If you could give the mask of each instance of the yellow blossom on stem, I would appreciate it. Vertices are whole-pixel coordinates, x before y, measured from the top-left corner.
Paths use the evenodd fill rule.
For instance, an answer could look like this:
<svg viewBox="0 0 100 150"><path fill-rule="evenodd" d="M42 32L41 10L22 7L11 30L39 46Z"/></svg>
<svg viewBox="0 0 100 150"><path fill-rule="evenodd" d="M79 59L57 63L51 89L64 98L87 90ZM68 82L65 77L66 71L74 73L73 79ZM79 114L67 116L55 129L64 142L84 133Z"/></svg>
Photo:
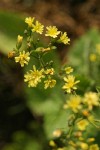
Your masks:
<svg viewBox="0 0 100 150"><path fill-rule="evenodd" d="M55 147L56 147L56 143L52 140L50 140L49 143L50 146Z"/></svg>
<svg viewBox="0 0 100 150"><path fill-rule="evenodd" d="M56 80L49 78L48 79L44 81L45 87L44 85L44 89L47 89L48 87L53 88L55 86L56 82Z"/></svg>
<svg viewBox="0 0 100 150"><path fill-rule="evenodd" d="M63 70L65 70L66 74L71 74L69 73L73 72L73 68L71 67L67 67Z"/></svg>
<svg viewBox="0 0 100 150"><path fill-rule="evenodd" d="M73 95L69 97L71 98L65 102L67 103L64 105L65 110L67 108L71 109L74 113L76 113L82 108L81 103L82 101L80 96L77 96Z"/></svg>
<svg viewBox="0 0 100 150"><path fill-rule="evenodd" d="M21 51L23 52L19 52L19 56L16 56L15 58L15 62L18 63L19 62L22 68L23 66L24 68L24 64L28 64L28 63L30 59L30 53L28 52L25 53L25 51Z"/></svg>
<svg viewBox="0 0 100 150"><path fill-rule="evenodd" d="M18 43L22 43L23 37L23 36L18 35L17 40Z"/></svg>
<svg viewBox="0 0 100 150"><path fill-rule="evenodd" d="M55 27L57 26L50 26L46 27L47 30L45 36L49 36L54 38L58 37L56 36L60 34L60 30L59 32L58 29Z"/></svg>
<svg viewBox="0 0 100 150"><path fill-rule="evenodd" d="M90 115L88 110L87 109L83 109L85 110L82 110L82 114L86 117L88 117Z"/></svg>
<svg viewBox="0 0 100 150"><path fill-rule="evenodd" d="M40 34L42 34L44 28L44 24L43 26L40 22L36 21L35 25L34 23L32 27L32 32L36 32Z"/></svg>
<svg viewBox="0 0 100 150"><path fill-rule="evenodd" d="M77 126L79 130L83 131L87 129L86 128L89 124L89 123L86 119L82 119L82 120L77 122Z"/></svg>
<svg viewBox="0 0 100 150"><path fill-rule="evenodd" d="M50 47L46 47L48 48L44 48L40 51L44 52L47 52L51 50Z"/></svg>
<svg viewBox="0 0 100 150"><path fill-rule="evenodd" d="M88 150L89 147L87 143L81 142L80 145L81 149L84 150Z"/></svg>
<svg viewBox="0 0 100 150"><path fill-rule="evenodd" d="M90 54L89 58L91 62L95 62L97 58L96 54L92 54L94 53Z"/></svg>
<svg viewBox="0 0 100 150"><path fill-rule="evenodd" d="M90 143L95 141L95 138L88 138L87 142L88 141Z"/></svg>
<svg viewBox="0 0 100 150"><path fill-rule="evenodd" d="M33 70L31 70L24 75L24 79L25 77L24 82L28 82L28 87L36 87L39 82L41 82L41 79L45 77L43 74L44 70L45 69L37 70L34 64L33 66Z"/></svg>
<svg viewBox="0 0 100 150"><path fill-rule="evenodd" d="M89 93L85 93L84 98L84 103L88 105L89 110L92 110L93 106L99 106L100 105L99 101L99 97L98 97L97 93L93 92L87 92Z"/></svg>
<svg viewBox="0 0 100 150"><path fill-rule="evenodd" d="M90 150L100 150L99 146L96 144L92 144L89 149Z"/></svg>
<svg viewBox="0 0 100 150"><path fill-rule="evenodd" d="M59 137L63 134L62 133L61 129L58 129L54 131L53 134L54 137Z"/></svg>
<svg viewBox="0 0 100 150"><path fill-rule="evenodd" d="M50 69L45 70L45 74L48 75L54 75L54 71L55 73L54 68L50 68Z"/></svg>
<svg viewBox="0 0 100 150"><path fill-rule="evenodd" d="M73 75L69 75L66 77L64 77L65 85L61 88L65 90L65 92L70 93L74 90L78 89L77 88L75 85L81 81L77 80L79 81L75 81L75 77Z"/></svg>
<svg viewBox="0 0 100 150"><path fill-rule="evenodd" d="M33 23L35 18L33 17L34 18L28 17L25 19L25 23L27 23L29 27L32 27Z"/></svg>
<svg viewBox="0 0 100 150"><path fill-rule="evenodd" d="M57 41L64 43L65 44L69 44L70 40L68 37L66 32L62 33L61 34L60 39Z"/></svg>

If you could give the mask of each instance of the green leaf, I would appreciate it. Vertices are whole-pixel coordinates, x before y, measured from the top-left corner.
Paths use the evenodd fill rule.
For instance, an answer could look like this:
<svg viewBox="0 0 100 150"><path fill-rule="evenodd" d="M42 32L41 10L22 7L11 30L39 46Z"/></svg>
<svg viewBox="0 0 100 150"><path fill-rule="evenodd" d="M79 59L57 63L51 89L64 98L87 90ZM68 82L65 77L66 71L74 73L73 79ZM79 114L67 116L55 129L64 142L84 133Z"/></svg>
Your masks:
<svg viewBox="0 0 100 150"><path fill-rule="evenodd" d="M4 53L5 54L6 54L14 48L16 44L17 35L19 34L23 34L23 32L25 28L25 24L23 20L23 17L18 14L10 12L2 11L0 11L0 40L1 38L0 43L0 51Z"/></svg>

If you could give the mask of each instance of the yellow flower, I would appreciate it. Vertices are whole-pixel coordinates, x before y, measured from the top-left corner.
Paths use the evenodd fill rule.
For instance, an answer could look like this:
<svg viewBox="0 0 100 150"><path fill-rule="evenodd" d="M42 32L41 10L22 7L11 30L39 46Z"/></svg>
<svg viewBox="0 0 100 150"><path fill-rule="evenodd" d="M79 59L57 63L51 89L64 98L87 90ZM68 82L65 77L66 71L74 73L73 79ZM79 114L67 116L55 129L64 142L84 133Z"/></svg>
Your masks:
<svg viewBox="0 0 100 150"><path fill-rule="evenodd" d="M66 103L64 106L65 110L66 108L70 108L73 112L77 113L81 108L81 103L82 101L80 96L78 96L72 95L74 96L70 96L70 98Z"/></svg>
<svg viewBox="0 0 100 150"><path fill-rule="evenodd" d="M32 28L33 26L32 31L32 32L36 32L40 34L42 34L44 28L44 24L43 26L40 22L36 21L35 25L33 24Z"/></svg>
<svg viewBox="0 0 100 150"><path fill-rule="evenodd" d="M51 48L49 47L45 48L44 48L40 51L44 52L47 52L51 50Z"/></svg>
<svg viewBox="0 0 100 150"><path fill-rule="evenodd" d="M81 142L80 145L81 149L84 150L88 150L88 146L89 147L87 143Z"/></svg>
<svg viewBox="0 0 100 150"><path fill-rule="evenodd" d="M59 148L61 147L57 148L57 150L66 150L66 148Z"/></svg>
<svg viewBox="0 0 100 150"><path fill-rule="evenodd" d="M24 67L24 64L28 64L28 63L30 59L29 55L30 57L30 53L28 52L25 53L25 51L23 51L19 53L19 56L15 57L15 62L17 63L18 61L21 65L21 67Z"/></svg>
<svg viewBox="0 0 100 150"><path fill-rule="evenodd" d="M18 35L17 40L18 43L22 43L23 37L23 36Z"/></svg>
<svg viewBox="0 0 100 150"><path fill-rule="evenodd" d="M88 138L88 142L90 143L95 141L95 138Z"/></svg>
<svg viewBox="0 0 100 150"><path fill-rule="evenodd" d="M24 75L24 79L25 77L24 82L28 82L28 87L36 87L39 82L41 82L41 78L42 78L46 77L43 75L44 69L39 70L41 71L35 69L37 68L33 65L33 70L31 70Z"/></svg>
<svg viewBox="0 0 100 150"><path fill-rule="evenodd" d="M54 131L53 134L54 137L60 137L62 133L61 129L58 129Z"/></svg>
<svg viewBox="0 0 100 150"><path fill-rule="evenodd" d="M55 147L56 147L56 143L52 140L50 140L49 143L50 146Z"/></svg>
<svg viewBox="0 0 100 150"><path fill-rule="evenodd" d="M79 81L75 81L75 77L73 75L69 75L66 77L64 77L65 85L61 88L64 89L67 93L71 93L72 91L77 89L77 87L75 85L81 81L77 80Z"/></svg>
<svg viewBox="0 0 100 150"><path fill-rule="evenodd" d="M71 74L69 73L73 72L73 68L71 67L66 67L65 70L66 74Z"/></svg>
<svg viewBox="0 0 100 150"><path fill-rule="evenodd" d="M45 70L45 74L50 75L54 75L54 68L50 68L50 69Z"/></svg>
<svg viewBox="0 0 100 150"><path fill-rule="evenodd" d="M50 26L46 27L47 30L45 36L49 36L55 38L56 38L59 33L60 35L60 31L57 31L59 30L55 27L57 26Z"/></svg>
<svg viewBox="0 0 100 150"><path fill-rule="evenodd" d="M56 82L56 80L50 78L44 81L45 86L44 87L46 90L49 86L51 88L55 86Z"/></svg>
<svg viewBox="0 0 100 150"><path fill-rule="evenodd" d="M32 27L33 23L35 18L33 17L34 18L28 17L25 19L25 23L27 23L29 27Z"/></svg>
<svg viewBox="0 0 100 150"><path fill-rule="evenodd" d="M89 124L89 122L85 119L82 120L77 123L77 125L78 129L82 131L84 131Z"/></svg>
<svg viewBox="0 0 100 150"><path fill-rule="evenodd" d="M92 110L93 106L99 106L100 105L99 101L99 97L98 97L97 93L93 92L89 92L85 94L84 97L84 103L88 105L89 110Z"/></svg>
<svg viewBox="0 0 100 150"><path fill-rule="evenodd" d="M99 146L96 144L94 144L90 146L89 150L100 150Z"/></svg>
<svg viewBox="0 0 100 150"><path fill-rule="evenodd" d="M66 32L62 33L64 34L61 33L60 39L57 41L64 43L65 44L69 44L70 40L70 37L69 39Z"/></svg>
<svg viewBox="0 0 100 150"><path fill-rule="evenodd" d="M15 55L15 51L12 51L8 53L8 58L13 58Z"/></svg>
<svg viewBox="0 0 100 150"><path fill-rule="evenodd" d="M90 56L89 57L91 62L95 62L97 57L96 58L96 54L92 54L94 53L90 54Z"/></svg>

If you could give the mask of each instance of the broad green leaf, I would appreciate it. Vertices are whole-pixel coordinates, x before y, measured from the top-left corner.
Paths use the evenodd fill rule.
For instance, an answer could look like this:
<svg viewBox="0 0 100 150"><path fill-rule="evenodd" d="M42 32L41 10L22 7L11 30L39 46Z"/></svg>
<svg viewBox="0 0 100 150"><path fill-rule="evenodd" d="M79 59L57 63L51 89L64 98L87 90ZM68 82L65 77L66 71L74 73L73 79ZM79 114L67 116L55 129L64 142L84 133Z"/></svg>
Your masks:
<svg viewBox="0 0 100 150"><path fill-rule="evenodd" d="M4 53L5 54L6 54L14 48L16 44L17 35L19 34L23 34L23 32L25 28L25 24L23 20L24 17L20 16L20 14L17 14L12 12L4 11L0 11L0 51Z"/></svg>

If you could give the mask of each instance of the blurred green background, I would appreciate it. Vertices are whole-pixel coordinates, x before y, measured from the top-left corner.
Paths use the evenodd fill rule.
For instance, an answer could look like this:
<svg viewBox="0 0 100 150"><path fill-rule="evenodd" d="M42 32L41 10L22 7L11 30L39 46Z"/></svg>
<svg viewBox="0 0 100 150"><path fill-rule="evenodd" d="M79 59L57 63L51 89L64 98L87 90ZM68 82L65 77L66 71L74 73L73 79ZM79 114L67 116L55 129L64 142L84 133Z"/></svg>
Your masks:
<svg viewBox="0 0 100 150"><path fill-rule="evenodd" d="M100 43L100 0L62 0L55 1L51 0L50 1L42 0L1 0L0 3L0 150L43 150L50 149L48 144L49 140L52 136L52 131L57 128L67 128L67 120L68 112L66 113L62 108L65 98L62 91L60 90L62 83L57 79L58 83L56 87L52 89L45 91L40 88L32 89L27 88L23 81L23 77L24 71L20 66L13 61L7 58L8 52L12 50L15 46L18 33L22 35L26 25L25 25L24 21L25 17L30 16L34 16L41 22L46 25L55 25L60 29L58 30L66 31L71 39L70 46L65 47L65 46L60 45L57 51L50 54L47 58L48 59L52 58L55 63L55 69L58 70L59 66L65 63L70 64L76 69L76 75L80 73L81 84L80 85L80 89L78 92L82 94L91 85L92 90L95 84L90 82L91 74L89 71L89 67L86 58L88 50L95 49L95 44ZM92 79L96 85L100 86L100 65L98 66L96 65L91 67L95 68L92 74ZM95 134L98 144L100 140L100 134L99 132ZM98 116L100 115L100 111L98 111Z"/></svg>

